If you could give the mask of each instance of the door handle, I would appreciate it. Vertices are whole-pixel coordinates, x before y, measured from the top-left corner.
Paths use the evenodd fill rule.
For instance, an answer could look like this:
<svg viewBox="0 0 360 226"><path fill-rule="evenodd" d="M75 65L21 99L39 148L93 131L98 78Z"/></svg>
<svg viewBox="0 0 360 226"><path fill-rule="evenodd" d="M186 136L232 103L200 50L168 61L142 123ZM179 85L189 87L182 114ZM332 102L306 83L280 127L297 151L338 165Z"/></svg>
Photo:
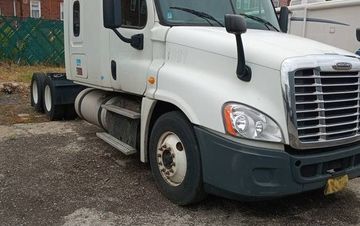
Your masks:
<svg viewBox="0 0 360 226"><path fill-rule="evenodd" d="M111 62L111 72L113 80L117 80L117 65L115 61L113 59Z"/></svg>

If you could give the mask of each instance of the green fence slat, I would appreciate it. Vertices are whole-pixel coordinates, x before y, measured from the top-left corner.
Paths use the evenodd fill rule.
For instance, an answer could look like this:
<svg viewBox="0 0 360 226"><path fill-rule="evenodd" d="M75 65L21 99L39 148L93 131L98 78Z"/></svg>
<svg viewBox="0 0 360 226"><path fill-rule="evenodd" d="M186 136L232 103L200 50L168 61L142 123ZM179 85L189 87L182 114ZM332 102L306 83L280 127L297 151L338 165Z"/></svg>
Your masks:
<svg viewBox="0 0 360 226"><path fill-rule="evenodd" d="M30 18L26 18L8 17L0 16L0 61L11 61L16 63L32 65L36 64L59 65L64 65L64 44L63 21L58 21Z"/></svg>

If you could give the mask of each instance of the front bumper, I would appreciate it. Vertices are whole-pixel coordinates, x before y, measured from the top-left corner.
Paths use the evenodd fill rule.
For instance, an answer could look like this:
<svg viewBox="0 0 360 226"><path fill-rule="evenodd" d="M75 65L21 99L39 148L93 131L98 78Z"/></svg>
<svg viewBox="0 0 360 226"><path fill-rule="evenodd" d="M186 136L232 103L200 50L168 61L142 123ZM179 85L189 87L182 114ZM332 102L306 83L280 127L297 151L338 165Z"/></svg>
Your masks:
<svg viewBox="0 0 360 226"><path fill-rule="evenodd" d="M355 178L360 176L360 144L343 147L330 151L326 151L308 154L291 154L284 151L247 146L199 127L195 127L195 131L198 139L202 160L203 178L206 192L232 198L236 198L246 200L266 199L284 196L317 189L324 187L329 178L347 174L350 179Z"/></svg>

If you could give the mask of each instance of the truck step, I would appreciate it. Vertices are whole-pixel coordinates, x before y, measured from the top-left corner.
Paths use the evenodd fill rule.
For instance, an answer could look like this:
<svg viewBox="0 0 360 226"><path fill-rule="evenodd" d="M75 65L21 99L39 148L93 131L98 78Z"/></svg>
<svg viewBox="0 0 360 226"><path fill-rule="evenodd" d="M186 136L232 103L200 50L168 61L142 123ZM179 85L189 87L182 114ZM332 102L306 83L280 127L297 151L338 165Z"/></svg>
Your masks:
<svg viewBox="0 0 360 226"><path fill-rule="evenodd" d="M104 132L99 132L101 133L96 133L97 137L98 137L107 143L121 152L126 155L129 155L134 154L137 152L135 148L130 146L127 144L117 139L109 134Z"/></svg>
<svg viewBox="0 0 360 226"><path fill-rule="evenodd" d="M123 108L113 105L108 104L106 105L102 105L101 107L106 110L123 116L133 119L139 119L141 115L140 113L136 112Z"/></svg>

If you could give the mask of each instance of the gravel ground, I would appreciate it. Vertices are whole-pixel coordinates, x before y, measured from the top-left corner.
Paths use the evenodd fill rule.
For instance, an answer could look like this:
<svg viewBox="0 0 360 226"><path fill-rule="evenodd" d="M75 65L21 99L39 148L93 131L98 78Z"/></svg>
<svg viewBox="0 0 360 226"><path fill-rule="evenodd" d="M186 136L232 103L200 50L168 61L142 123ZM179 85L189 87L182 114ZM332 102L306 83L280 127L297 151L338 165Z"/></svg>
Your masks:
<svg viewBox="0 0 360 226"><path fill-rule="evenodd" d="M345 191L332 196L325 197L319 192L313 192L271 201L264 202L244 203L211 196L201 203L190 207L181 207L174 205L159 194L152 179L149 166L140 162L138 156L125 157L98 139L95 135L97 128L81 121L71 122L51 122L31 124L18 124L10 126L0 126L0 225L158 225L239 225L243 224L274 225L292 224L303 225L360 225L360 179L353 180Z"/></svg>

